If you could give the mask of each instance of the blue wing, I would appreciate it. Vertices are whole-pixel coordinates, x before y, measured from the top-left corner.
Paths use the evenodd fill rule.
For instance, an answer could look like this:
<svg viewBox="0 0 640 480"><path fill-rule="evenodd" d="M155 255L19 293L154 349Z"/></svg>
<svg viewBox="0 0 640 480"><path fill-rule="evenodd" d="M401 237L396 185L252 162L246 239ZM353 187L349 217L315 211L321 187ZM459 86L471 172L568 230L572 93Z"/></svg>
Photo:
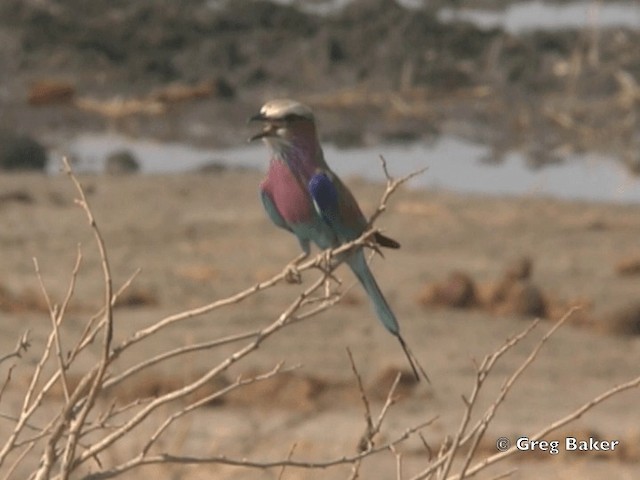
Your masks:
<svg viewBox="0 0 640 480"><path fill-rule="evenodd" d="M330 226L335 227L339 216L338 192L328 173L320 172L313 175L308 184L308 188L313 201L314 208L321 218Z"/></svg>

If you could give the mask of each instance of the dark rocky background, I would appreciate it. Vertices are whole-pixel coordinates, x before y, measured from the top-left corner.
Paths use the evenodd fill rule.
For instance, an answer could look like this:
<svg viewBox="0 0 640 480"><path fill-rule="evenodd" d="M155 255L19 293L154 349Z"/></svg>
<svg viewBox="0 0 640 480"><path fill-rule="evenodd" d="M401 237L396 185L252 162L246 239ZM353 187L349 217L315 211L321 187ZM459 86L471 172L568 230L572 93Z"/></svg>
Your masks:
<svg viewBox="0 0 640 480"><path fill-rule="evenodd" d="M320 110L324 139L343 145L423 139L445 132L493 145L495 161L510 149L524 150L533 165L561 160L565 154L586 150L610 153L634 169L640 169L640 90L636 81L640 76L640 30L596 29L533 32L514 36L499 29L483 30L467 23L441 23L435 14L439 6L455 2L428 3L430 8L407 10L391 0L355 0L342 10L320 15L265 1L146 0L44 1L4 0L0 4L0 129L34 137L51 147L80 132L113 129L127 134L213 146L227 146L241 143L247 135L244 120L268 98L286 96L297 98ZM501 2L482 2L498 8Z"/></svg>

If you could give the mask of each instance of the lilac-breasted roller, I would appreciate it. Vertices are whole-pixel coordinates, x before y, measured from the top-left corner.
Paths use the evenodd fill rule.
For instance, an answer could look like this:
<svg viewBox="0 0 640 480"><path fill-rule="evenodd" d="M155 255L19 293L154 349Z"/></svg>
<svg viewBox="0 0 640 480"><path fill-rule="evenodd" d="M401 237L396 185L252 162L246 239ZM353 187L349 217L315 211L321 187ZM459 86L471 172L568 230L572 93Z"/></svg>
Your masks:
<svg viewBox="0 0 640 480"><path fill-rule="evenodd" d="M326 163L318 139L313 113L308 107L291 99L269 100L251 120L264 122L264 129L249 140L262 139L271 150L271 158L266 177L260 186L261 198L268 215L276 225L295 234L304 253L294 261L296 263L309 256L311 241L321 249L335 248L359 237L367 227L367 221L353 195ZM362 248L358 248L339 260L347 263L366 291L381 322L399 341L415 376L419 380L416 361L400 333L400 328L395 316L382 293L368 265ZM381 247L400 248L397 242L377 232L374 239Z"/></svg>

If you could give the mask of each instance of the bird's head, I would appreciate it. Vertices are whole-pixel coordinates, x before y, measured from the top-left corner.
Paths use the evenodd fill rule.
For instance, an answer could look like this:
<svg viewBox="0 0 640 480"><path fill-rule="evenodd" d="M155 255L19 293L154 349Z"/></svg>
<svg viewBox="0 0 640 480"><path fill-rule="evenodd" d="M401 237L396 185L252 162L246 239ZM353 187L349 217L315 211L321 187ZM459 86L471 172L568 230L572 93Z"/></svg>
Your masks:
<svg viewBox="0 0 640 480"><path fill-rule="evenodd" d="M263 123L264 127L262 131L252 136L249 141L262 139L273 148L277 150L295 145L299 143L316 142L316 133L314 116L310 108L304 104L288 99L279 99L269 101L262 106L259 113L249 118L250 122L259 121Z"/></svg>

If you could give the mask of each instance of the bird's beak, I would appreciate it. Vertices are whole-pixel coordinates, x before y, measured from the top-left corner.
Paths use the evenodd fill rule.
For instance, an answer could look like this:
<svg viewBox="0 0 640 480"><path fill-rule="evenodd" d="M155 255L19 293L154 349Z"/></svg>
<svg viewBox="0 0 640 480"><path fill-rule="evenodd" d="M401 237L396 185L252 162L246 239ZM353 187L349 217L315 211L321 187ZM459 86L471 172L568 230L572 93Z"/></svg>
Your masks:
<svg viewBox="0 0 640 480"><path fill-rule="evenodd" d="M259 139L269 136L270 136L271 132L271 130L267 128L266 129L252 136L248 139L248 142L252 142Z"/></svg>
<svg viewBox="0 0 640 480"><path fill-rule="evenodd" d="M272 135L274 131L274 126L267 123L262 131L252 136L247 141L250 142ZM266 121L269 119L262 113L258 113L248 119L247 123L258 121Z"/></svg>
<svg viewBox="0 0 640 480"><path fill-rule="evenodd" d="M250 123L256 121L263 121L268 120L262 112L260 112L250 117L247 121L247 123Z"/></svg>

